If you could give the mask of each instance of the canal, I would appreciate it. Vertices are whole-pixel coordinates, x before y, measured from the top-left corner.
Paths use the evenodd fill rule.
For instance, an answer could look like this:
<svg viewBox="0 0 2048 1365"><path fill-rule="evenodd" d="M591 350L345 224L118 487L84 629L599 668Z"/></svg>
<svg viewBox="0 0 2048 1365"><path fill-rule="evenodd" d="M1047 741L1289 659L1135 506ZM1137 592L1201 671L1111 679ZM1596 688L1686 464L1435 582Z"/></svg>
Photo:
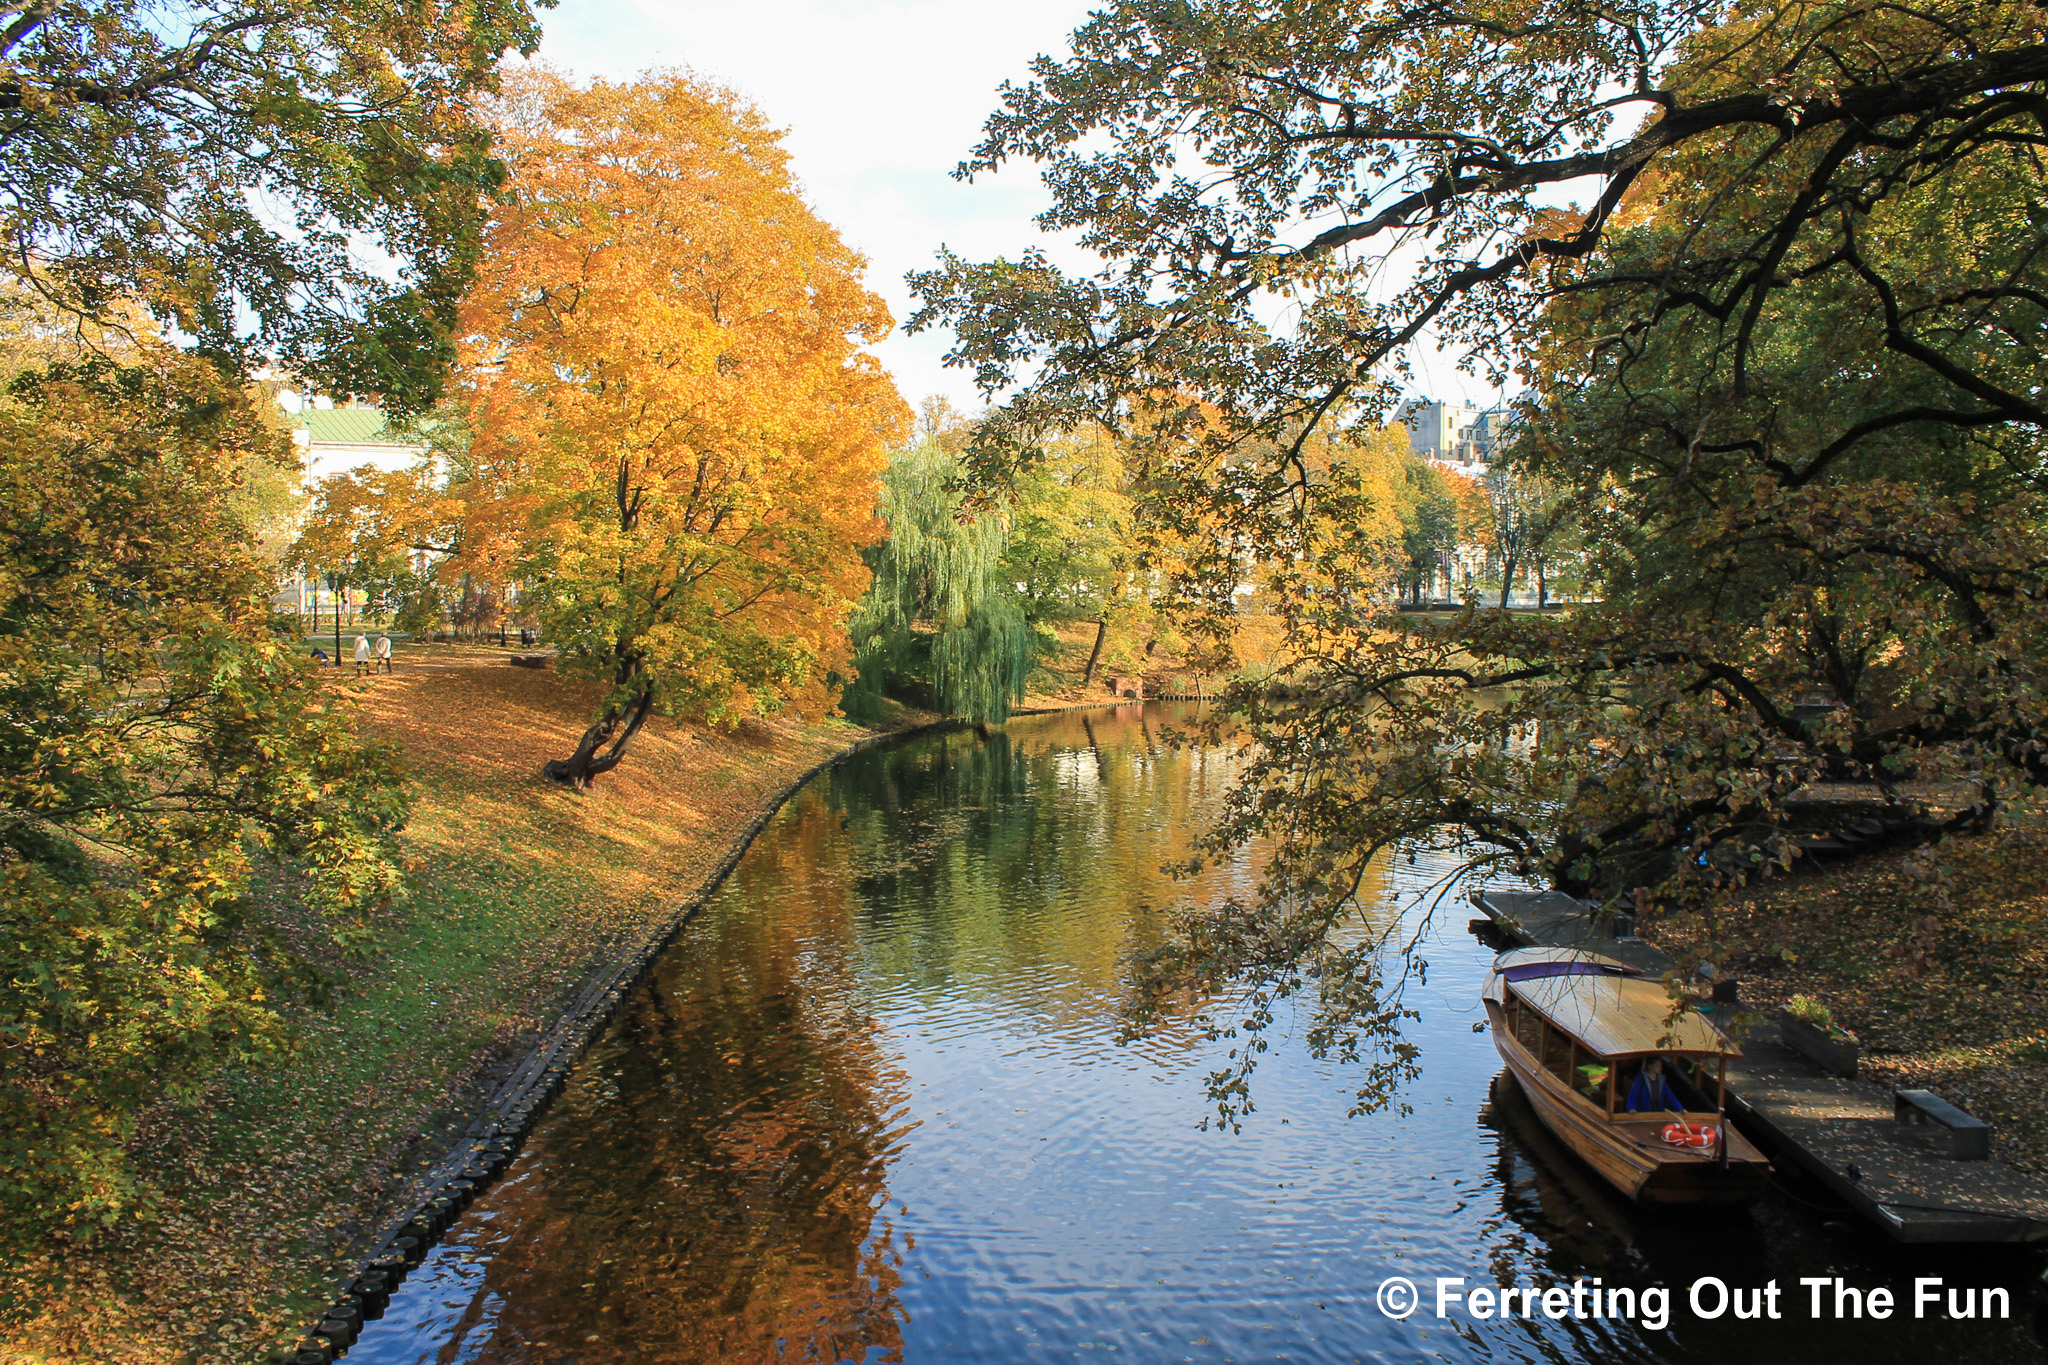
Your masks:
<svg viewBox="0 0 2048 1365"><path fill-rule="evenodd" d="M1423 1069L1400 1111L1350 1118L1347 1069L1311 1058L1284 1014L1241 1133L1202 1131L1204 1079L1223 1049L1187 1026L1127 1047L1115 1041L1123 961L1159 936L1175 903L1247 889L1256 858L1177 883L1160 866L1187 855L1234 772L1230 747L1174 748L1166 736L1193 708L1160 705L1019 719L987 740L961 730L866 753L820 777L786 807L589 1053L506 1177L478 1200L350 1352L351 1365L905 1361L1761 1361L1796 1360L2045 1362L2038 1253L1901 1250L1812 1202L1778 1194L1737 1215L1644 1217L1609 1194L1548 1141L1501 1071L1475 995L1490 954L1468 935L1463 899L1443 899L1421 938L1427 981L1409 989ZM1487 1286L1628 1288L1634 1312L1597 1317L1435 1315L1438 1277ZM2010 1318L1913 1318L1915 1278L2008 1294ZM1428 856L1391 861L1367 896L1381 917L1424 915L1416 896L1444 872ZM1697 1318L1687 1294L1708 1276L1744 1293L1778 1283L1778 1319ZM1836 1319L1832 1288L1816 1322L1806 1276L1890 1289L1901 1305L1888 1320ZM1383 1313L1375 1294L1394 1275L1422 1286L1423 1305L1404 1320ZM1667 1290L1668 1320L1647 1310Z"/></svg>

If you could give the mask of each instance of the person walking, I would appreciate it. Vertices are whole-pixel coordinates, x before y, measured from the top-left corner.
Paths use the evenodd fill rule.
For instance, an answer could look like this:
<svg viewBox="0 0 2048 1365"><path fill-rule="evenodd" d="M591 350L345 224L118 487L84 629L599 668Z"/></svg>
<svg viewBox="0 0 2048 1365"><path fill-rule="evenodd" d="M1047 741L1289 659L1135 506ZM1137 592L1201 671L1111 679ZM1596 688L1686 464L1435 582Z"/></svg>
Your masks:
<svg viewBox="0 0 2048 1365"><path fill-rule="evenodd" d="M380 671L387 674L392 672L392 642L387 632L380 632L375 645L375 656L377 667L374 671Z"/></svg>
<svg viewBox="0 0 2048 1365"><path fill-rule="evenodd" d="M355 637L353 656L356 668L356 676L361 677L370 668L371 654L370 642L365 634L360 633Z"/></svg>

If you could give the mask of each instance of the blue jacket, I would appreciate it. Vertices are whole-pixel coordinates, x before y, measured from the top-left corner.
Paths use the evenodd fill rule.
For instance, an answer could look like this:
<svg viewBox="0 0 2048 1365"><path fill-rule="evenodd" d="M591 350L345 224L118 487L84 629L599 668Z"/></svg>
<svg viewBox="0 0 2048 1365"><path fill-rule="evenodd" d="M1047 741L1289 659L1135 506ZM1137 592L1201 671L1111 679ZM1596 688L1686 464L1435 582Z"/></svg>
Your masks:
<svg viewBox="0 0 2048 1365"><path fill-rule="evenodd" d="M1666 1111L1681 1112L1685 1109L1672 1091L1666 1079L1660 1075L1656 1080L1654 1090L1647 1069L1637 1076L1628 1093L1626 1107L1630 1112L1651 1112Z"/></svg>

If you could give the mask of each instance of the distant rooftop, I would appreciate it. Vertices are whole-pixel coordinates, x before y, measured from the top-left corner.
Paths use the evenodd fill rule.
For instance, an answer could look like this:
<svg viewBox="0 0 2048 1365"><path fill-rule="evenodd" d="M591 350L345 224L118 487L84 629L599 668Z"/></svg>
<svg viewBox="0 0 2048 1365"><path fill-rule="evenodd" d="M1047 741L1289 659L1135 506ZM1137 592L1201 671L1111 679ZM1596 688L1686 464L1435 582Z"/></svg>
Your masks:
<svg viewBox="0 0 2048 1365"><path fill-rule="evenodd" d="M286 414L288 421L307 431L311 442L322 444L418 446L417 439L401 438L387 429L384 412L372 408L326 409L309 408L299 412Z"/></svg>

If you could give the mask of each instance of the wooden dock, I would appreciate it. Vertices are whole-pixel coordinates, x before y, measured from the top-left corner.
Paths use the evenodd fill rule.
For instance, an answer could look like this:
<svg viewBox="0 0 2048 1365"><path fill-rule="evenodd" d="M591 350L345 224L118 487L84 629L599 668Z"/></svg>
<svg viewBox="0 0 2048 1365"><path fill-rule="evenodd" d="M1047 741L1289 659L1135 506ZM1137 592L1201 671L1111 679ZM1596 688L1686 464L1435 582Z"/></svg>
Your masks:
<svg viewBox="0 0 2048 1365"><path fill-rule="evenodd" d="M1784 1043L1775 1023L1746 1014L1741 1044L1745 1056L1728 1067L1729 1112L1751 1138L1770 1150L1776 1163L1795 1163L1849 1206L1899 1241L1909 1243L2048 1242L2048 1186L1990 1159L1958 1160L1928 1141L1929 1128L1897 1121L1893 1091L1868 1082L1835 1076ZM1479 890L1471 896L1497 934L1517 944L1582 948L1659 975L1673 970L1672 959L1637 938L1613 936L1592 905L1553 891ZM1709 1005L1707 1011L1725 1014L1740 1007Z"/></svg>

